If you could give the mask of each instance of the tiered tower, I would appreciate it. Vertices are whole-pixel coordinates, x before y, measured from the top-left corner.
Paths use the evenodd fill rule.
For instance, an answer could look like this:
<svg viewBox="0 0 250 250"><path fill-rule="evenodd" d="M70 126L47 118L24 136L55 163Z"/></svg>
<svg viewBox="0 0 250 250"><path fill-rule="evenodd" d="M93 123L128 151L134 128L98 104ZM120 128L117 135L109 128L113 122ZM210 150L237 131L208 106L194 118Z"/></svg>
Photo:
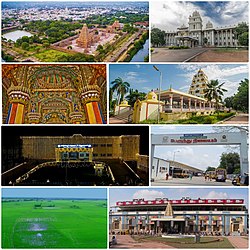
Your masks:
<svg viewBox="0 0 250 250"><path fill-rule="evenodd" d="M188 93L196 96L204 98L204 91L207 87L208 82L208 78L206 74L200 69L199 69L198 73L193 76L192 82L190 86L189 91Z"/></svg>
<svg viewBox="0 0 250 250"><path fill-rule="evenodd" d="M79 47L85 48L88 48L90 44L90 40L89 33L88 29L87 24L84 24L82 28L81 32L78 39L77 38L76 42Z"/></svg>

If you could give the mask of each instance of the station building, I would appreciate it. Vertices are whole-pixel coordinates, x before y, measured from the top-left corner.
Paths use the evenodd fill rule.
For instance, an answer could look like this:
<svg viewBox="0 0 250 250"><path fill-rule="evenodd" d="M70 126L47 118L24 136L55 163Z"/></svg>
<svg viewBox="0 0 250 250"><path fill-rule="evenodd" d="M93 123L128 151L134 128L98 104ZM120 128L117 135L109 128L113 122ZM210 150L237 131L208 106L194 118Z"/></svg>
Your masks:
<svg viewBox="0 0 250 250"><path fill-rule="evenodd" d="M188 25L184 24L175 31L165 31L166 46L189 46L187 47L204 46L202 45L217 47L234 47L238 46L238 41L235 36L234 31L237 25L230 26L226 27L219 27L215 28L209 20L203 28L203 22L201 17L198 11L194 11L188 18Z"/></svg>
<svg viewBox="0 0 250 250"><path fill-rule="evenodd" d="M219 233L223 235L244 233L248 233L248 212L243 199L192 199L188 197L186 197L179 199L171 200L167 198L161 198L153 200L135 199L128 201L120 201L116 202L116 206L111 209L109 218L110 228L110 232L115 233L125 233L136 234L141 233L162 234L190 234L199 232L208 234Z"/></svg>

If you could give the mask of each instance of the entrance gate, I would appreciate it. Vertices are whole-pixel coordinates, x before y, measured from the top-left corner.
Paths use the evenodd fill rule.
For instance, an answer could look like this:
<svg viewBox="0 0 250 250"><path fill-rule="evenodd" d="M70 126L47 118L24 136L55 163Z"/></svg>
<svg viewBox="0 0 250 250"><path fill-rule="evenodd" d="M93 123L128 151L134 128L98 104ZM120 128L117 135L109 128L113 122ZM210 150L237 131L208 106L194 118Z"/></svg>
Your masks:
<svg viewBox="0 0 250 250"><path fill-rule="evenodd" d="M240 170L241 176L248 174L248 154L247 135L246 131L240 131L238 132L230 132L212 133L182 134L152 134L151 137L152 150L151 153L151 166L152 168L153 158L154 158L155 146L176 146L180 145L182 146L187 145L191 146L198 145L240 145Z"/></svg>

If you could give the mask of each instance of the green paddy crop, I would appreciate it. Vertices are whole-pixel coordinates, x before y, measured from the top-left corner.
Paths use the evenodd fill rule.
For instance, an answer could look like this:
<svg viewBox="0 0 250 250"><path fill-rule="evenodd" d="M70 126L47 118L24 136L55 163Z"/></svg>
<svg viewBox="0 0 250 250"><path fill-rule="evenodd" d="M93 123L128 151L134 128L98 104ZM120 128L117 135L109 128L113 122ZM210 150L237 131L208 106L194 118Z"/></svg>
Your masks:
<svg viewBox="0 0 250 250"><path fill-rule="evenodd" d="M107 204L106 200L31 200L25 201L20 199L18 200L11 200L2 202L2 248L107 248Z"/></svg>

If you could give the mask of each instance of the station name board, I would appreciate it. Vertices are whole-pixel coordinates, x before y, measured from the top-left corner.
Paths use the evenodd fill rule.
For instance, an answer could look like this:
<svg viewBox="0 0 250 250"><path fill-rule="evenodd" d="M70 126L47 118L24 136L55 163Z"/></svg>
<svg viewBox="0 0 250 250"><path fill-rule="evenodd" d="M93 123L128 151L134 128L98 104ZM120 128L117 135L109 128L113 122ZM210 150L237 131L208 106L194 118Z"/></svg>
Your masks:
<svg viewBox="0 0 250 250"><path fill-rule="evenodd" d="M217 141L217 139L215 138L211 139L172 139L171 138L170 143L176 143L180 144L178 143L188 144L203 143L216 143Z"/></svg>

